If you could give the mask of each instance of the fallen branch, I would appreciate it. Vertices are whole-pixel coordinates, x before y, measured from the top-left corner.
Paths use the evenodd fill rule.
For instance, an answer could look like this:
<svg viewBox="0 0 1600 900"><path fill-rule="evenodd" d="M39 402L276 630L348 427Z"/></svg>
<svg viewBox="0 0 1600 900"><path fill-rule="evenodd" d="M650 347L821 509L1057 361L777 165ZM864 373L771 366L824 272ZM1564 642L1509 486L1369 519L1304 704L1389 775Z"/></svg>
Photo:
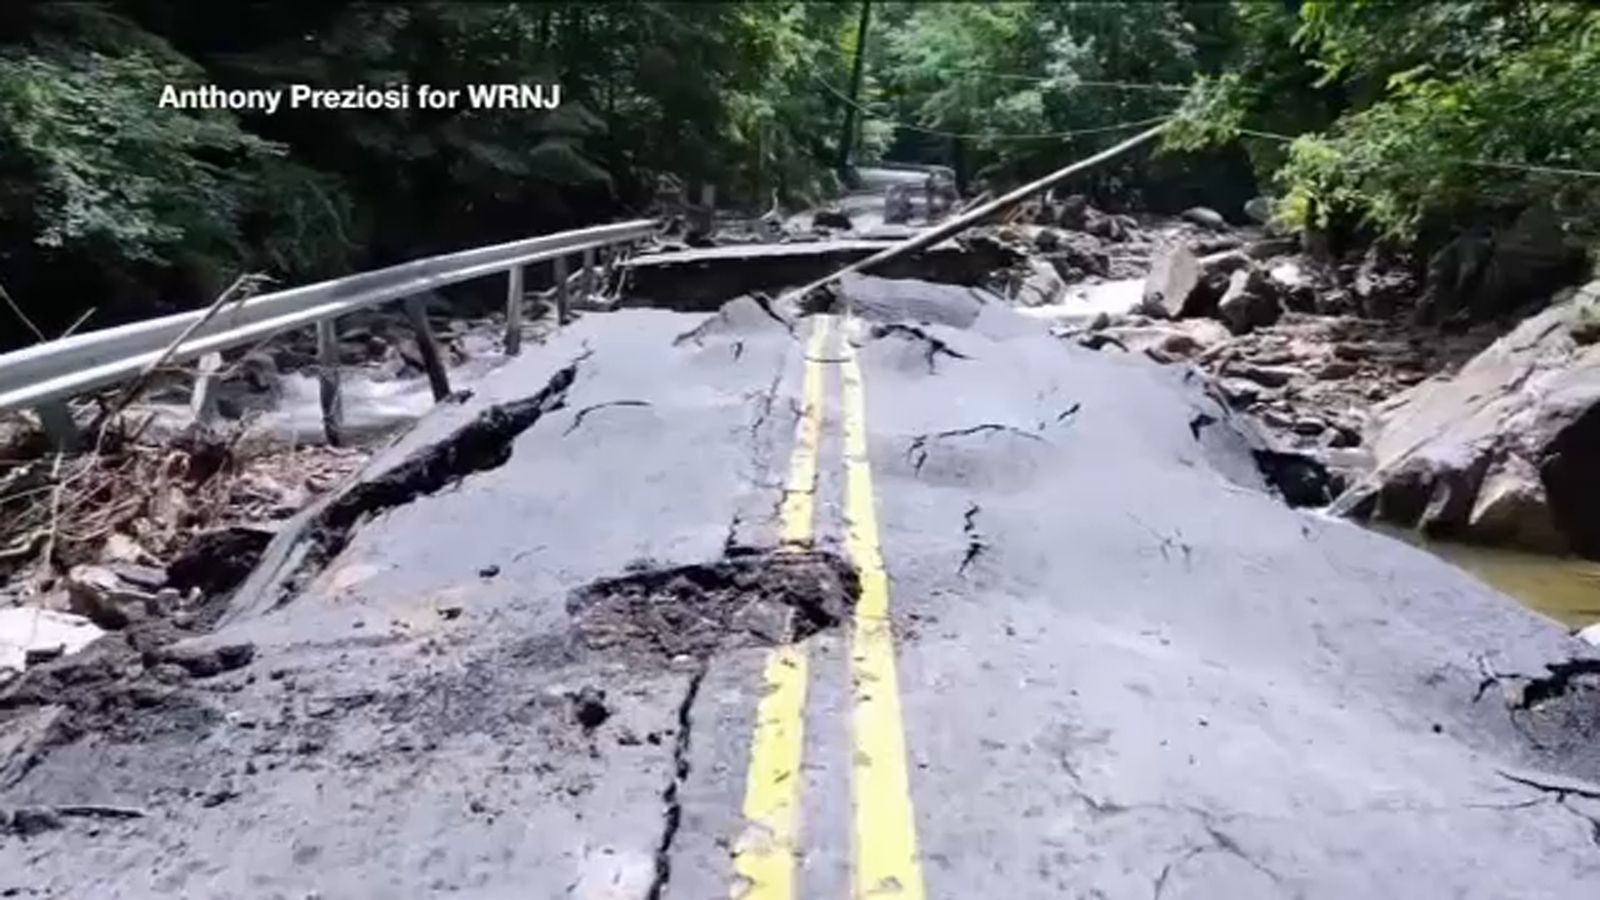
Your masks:
<svg viewBox="0 0 1600 900"><path fill-rule="evenodd" d="M123 391L107 412L102 414L96 428L98 434L94 451L98 454L107 425L129 405L143 391L152 375L166 365L192 335L211 320L230 302L241 302L253 295L258 287L267 281L266 276L258 273L241 273L212 303L201 317L191 323L173 339L159 355L147 365Z"/></svg>
<svg viewBox="0 0 1600 900"><path fill-rule="evenodd" d="M48 340L43 333L28 317L4 287L0 285L0 299L4 300L16 317L37 337L39 341L44 342Z"/></svg>

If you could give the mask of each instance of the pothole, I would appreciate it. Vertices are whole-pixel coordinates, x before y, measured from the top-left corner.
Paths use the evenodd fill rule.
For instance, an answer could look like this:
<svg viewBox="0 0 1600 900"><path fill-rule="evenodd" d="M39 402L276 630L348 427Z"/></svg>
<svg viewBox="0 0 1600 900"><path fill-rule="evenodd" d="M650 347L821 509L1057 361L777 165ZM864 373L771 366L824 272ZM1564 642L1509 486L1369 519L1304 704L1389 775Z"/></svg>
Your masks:
<svg viewBox="0 0 1600 900"><path fill-rule="evenodd" d="M761 646L796 642L842 623L859 595L859 578L852 564L829 552L766 552L729 558L711 563L668 567L642 567L617 577L597 580L573 592L566 607L575 620L577 639L590 650L645 657L663 663L682 657L704 658L719 651L744 646Z"/></svg>

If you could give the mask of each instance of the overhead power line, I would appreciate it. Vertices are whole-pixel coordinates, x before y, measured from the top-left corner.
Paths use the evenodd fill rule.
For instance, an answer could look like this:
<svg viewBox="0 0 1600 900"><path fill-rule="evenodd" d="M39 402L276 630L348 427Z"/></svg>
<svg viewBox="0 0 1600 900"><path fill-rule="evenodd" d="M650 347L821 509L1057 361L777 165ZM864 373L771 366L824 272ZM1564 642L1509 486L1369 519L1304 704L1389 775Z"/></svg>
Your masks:
<svg viewBox="0 0 1600 900"><path fill-rule="evenodd" d="M1012 140L1062 139L1127 130L1149 126L1167 120L1171 115L1165 114L1138 120L1064 131L1033 133L964 133L926 127L885 116L855 101L813 72L810 77L832 95L865 115L910 131L938 136L961 139Z"/></svg>
<svg viewBox="0 0 1600 900"><path fill-rule="evenodd" d="M1080 79L1065 83L1057 85L1061 90L1072 90L1078 87L1137 90L1186 94L1189 86L1183 84L1154 82L1137 82L1122 80ZM978 74L999 80L1025 81L1040 83L1061 81L1057 77L1018 73L1001 72L980 67L948 67L949 72ZM839 58L844 59L842 51L832 45L822 44L825 50Z"/></svg>
<svg viewBox="0 0 1600 900"><path fill-rule="evenodd" d="M1596 171L1574 168L1515 162L1446 157L1444 161L1465 165L1481 167L1590 178L1600 178L1600 171ZM1262 130L1246 128L1236 128L1237 132L1244 135L1282 142L1293 142L1297 137Z"/></svg>

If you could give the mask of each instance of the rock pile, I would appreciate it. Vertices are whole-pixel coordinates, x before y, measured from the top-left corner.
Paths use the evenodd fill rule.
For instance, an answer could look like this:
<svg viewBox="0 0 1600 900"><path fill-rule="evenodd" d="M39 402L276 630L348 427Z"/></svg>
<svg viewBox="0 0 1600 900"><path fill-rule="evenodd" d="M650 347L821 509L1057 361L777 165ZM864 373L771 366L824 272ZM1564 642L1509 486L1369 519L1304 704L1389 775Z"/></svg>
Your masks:
<svg viewBox="0 0 1600 900"><path fill-rule="evenodd" d="M1567 295L1523 323L1466 364L1453 378L1427 381L1378 408L1372 432L1373 471L1335 505L1340 511L1417 527L1434 534L1600 558L1600 346L1594 343L1587 312L1600 302L1600 280Z"/></svg>
<svg viewBox="0 0 1600 900"><path fill-rule="evenodd" d="M1342 263L1316 262L1281 239L1251 239L1228 251L1199 254L1184 240L1156 240L1137 311L1060 332L1087 346L1142 353L1162 363L1193 362L1207 373L1218 398L1264 428L1274 447L1313 459L1352 487L1332 506L1339 512L1416 527L1435 535L1600 558L1600 281L1567 293L1505 334L1507 311L1544 304L1551 279L1571 271L1571 255L1526 215L1471 261L1435 258L1423 284L1403 261L1374 250ZM1022 302L1048 302L1065 291L1043 276L1035 259ZM1444 283L1464 266L1472 270L1449 291Z"/></svg>

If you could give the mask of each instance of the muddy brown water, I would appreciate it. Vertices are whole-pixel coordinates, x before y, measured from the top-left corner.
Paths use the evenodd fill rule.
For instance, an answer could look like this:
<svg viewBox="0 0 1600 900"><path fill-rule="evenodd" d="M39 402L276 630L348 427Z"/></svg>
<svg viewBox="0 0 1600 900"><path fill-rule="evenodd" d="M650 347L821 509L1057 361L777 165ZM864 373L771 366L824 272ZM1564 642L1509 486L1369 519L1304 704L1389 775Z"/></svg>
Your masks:
<svg viewBox="0 0 1600 900"><path fill-rule="evenodd" d="M1600 562L1573 557L1560 557L1518 550L1427 539L1413 530L1374 524L1374 530L1418 546L1466 571L1493 587L1569 627L1578 628L1600 621Z"/></svg>

